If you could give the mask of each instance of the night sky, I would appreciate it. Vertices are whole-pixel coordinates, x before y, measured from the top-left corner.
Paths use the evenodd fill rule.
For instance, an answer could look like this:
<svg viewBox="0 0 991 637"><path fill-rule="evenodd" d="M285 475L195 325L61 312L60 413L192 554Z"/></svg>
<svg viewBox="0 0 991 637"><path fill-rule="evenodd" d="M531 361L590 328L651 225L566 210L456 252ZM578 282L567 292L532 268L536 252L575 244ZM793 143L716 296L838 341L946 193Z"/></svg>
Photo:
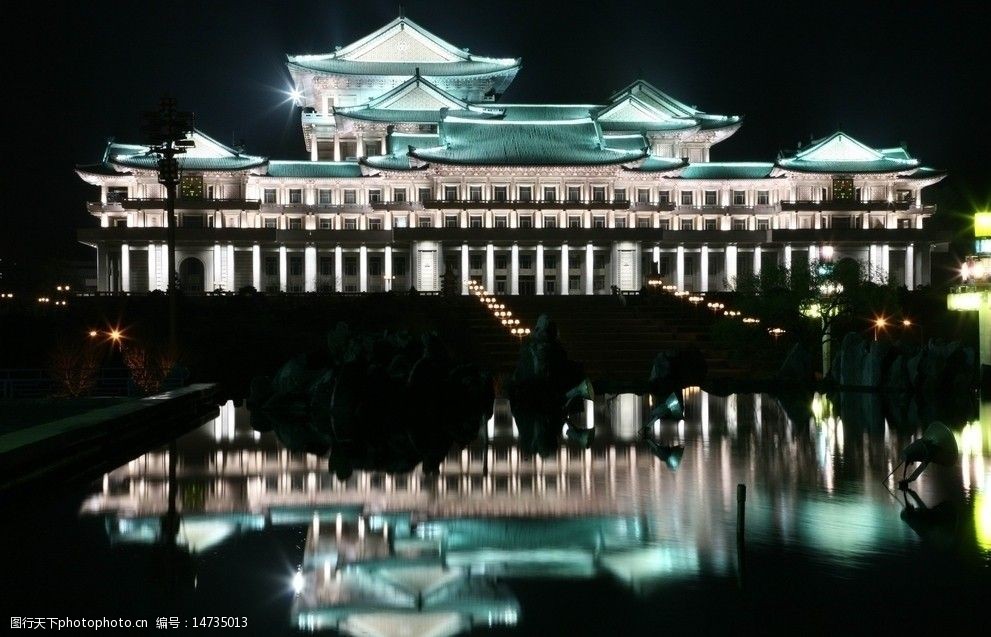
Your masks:
<svg viewBox="0 0 991 637"><path fill-rule="evenodd" d="M725 5L714 2L630 2L447 1L405 0L405 14L444 39L482 55L523 58L523 66L503 102L599 102L640 75L674 97L712 113L744 115L743 128L713 150L713 160L772 161L778 152L841 129L874 147L907 143L910 152L928 165L950 170L950 177L928 193L927 202L938 202L951 226L955 216L991 202L987 70L991 9L990 3L900 2L767 2ZM5 198L0 217L0 255L8 286L27 269L44 272L60 259L91 257L90 251L74 242L76 228L94 224L83 204L97 195L72 172L74 164L99 161L107 138L140 142L140 115L168 91L196 115L196 126L223 142L241 140L249 153L278 158L306 158L296 110L284 99L290 80L284 65L285 53L323 53L362 37L398 15L399 3L392 1L130 1L28 2L5 6L5 101L14 108L6 124Z"/></svg>

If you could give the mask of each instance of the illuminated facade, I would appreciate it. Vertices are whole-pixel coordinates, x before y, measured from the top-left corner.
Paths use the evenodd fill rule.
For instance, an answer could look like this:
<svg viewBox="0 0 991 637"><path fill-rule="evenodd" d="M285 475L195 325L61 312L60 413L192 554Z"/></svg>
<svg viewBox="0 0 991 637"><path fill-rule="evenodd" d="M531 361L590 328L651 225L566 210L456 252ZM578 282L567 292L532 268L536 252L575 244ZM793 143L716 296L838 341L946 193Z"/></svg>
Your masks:
<svg viewBox="0 0 991 637"><path fill-rule="evenodd" d="M929 282L931 251L946 249L946 238L923 227L933 208L922 205L922 190L944 176L911 157L904 148L872 148L840 132L767 162L712 162L712 147L736 132L741 117L708 114L672 98L645 81L637 81L598 104L510 104L500 99L520 68L520 60L478 56L447 43L406 18L398 18L363 39L324 55L294 55L287 58L309 161L272 160L230 148L197 131L191 135L195 146L182 160L177 260L181 285L188 291L236 290L248 286L264 292L368 292L410 289L439 291L443 275L455 276L465 293L469 279L481 281L491 292L507 294L594 294L638 290L653 270L681 289L706 291L731 288L736 278L777 264L790 268L821 260L854 258L908 289ZM163 190L145 146L110 143L101 162L76 167L82 179L100 188L100 201L88 204L101 227L79 231L81 241L97 248L100 291L141 293L167 286Z"/></svg>

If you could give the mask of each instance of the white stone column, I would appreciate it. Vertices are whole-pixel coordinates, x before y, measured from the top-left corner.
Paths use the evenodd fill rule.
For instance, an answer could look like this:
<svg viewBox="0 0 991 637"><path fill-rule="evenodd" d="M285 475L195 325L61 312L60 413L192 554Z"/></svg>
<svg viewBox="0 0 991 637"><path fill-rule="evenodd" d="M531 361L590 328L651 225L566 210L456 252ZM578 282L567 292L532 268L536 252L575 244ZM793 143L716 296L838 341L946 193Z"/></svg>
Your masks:
<svg viewBox="0 0 991 637"><path fill-rule="evenodd" d="M335 291L339 293L343 291L343 252L341 246L335 246L334 255L335 278L334 287Z"/></svg>
<svg viewBox="0 0 991 637"><path fill-rule="evenodd" d="M761 273L762 261L762 253L761 246L757 245L754 249L753 258L753 272L755 276L759 278Z"/></svg>
<svg viewBox="0 0 991 637"><path fill-rule="evenodd" d="M233 244L229 243L226 247L226 273L225 271L226 283L225 288L232 291L236 291L235 260L235 252Z"/></svg>
<svg viewBox="0 0 991 637"><path fill-rule="evenodd" d="M595 293L594 286L594 249L593 244L590 242L586 244L585 253L585 295L592 295Z"/></svg>
<svg viewBox="0 0 991 637"><path fill-rule="evenodd" d="M676 253L676 262L675 267L676 281L675 283L679 291L683 291L685 287L684 284L684 245L678 245Z"/></svg>
<svg viewBox="0 0 991 637"><path fill-rule="evenodd" d="M810 243L808 250L808 263L810 267L810 271L813 265L819 258L819 247Z"/></svg>
<svg viewBox="0 0 991 637"><path fill-rule="evenodd" d="M256 244L252 246L252 284L255 289L260 292L262 291L261 278L261 263L260 246Z"/></svg>
<svg viewBox="0 0 991 637"><path fill-rule="evenodd" d="M334 162L341 162L341 150L339 134L335 133L333 141Z"/></svg>
<svg viewBox="0 0 991 637"><path fill-rule="evenodd" d="M737 277L738 255L738 249L736 245L727 245L725 251L725 267L726 289L731 289L735 287L735 281Z"/></svg>
<svg viewBox="0 0 991 637"><path fill-rule="evenodd" d="M914 290L915 286L915 257L914 244L909 243L906 247L905 254L905 284L908 290Z"/></svg>
<svg viewBox="0 0 991 637"><path fill-rule="evenodd" d="M470 270L470 266L469 247L467 243L463 243L460 250L461 262L461 292L463 296L469 294Z"/></svg>
<svg viewBox="0 0 991 637"><path fill-rule="evenodd" d="M147 253L148 273L148 291L150 292L158 289L157 271L156 248L155 244L149 244Z"/></svg>
<svg viewBox="0 0 991 637"><path fill-rule="evenodd" d="M560 269L563 274L563 279L561 289L561 295L570 295L570 274L569 247L567 243L563 243L561 247Z"/></svg>
<svg viewBox="0 0 991 637"><path fill-rule="evenodd" d="M519 249L518 245L514 243L511 247L510 264L510 294L515 295L519 295Z"/></svg>
<svg viewBox="0 0 991 637"><path fill-rule="evenodd" d="M126 292L130 292L130 249L128 244L124 243L121 247L121 291Z"/></svg>
<svg viewBox="0 0 991 637"><path fill-rule="evenodd" d="M890 247L887 243L881 246L881 256L882 284L887 282L890 270Z"/></svg>
<svg viewBox="0 0 991 637"><path fill-rule="evenodd" d="M709 277L708 272L708 247L704 244L700 249L700 291L707 292L709 288L708 281Z"/></svg>
<svg viewBox="0 0 991 637"><path fill-rule="evenodd" d="M304 254L304 292L315 292L317 288L317 255L315 246L310 245L305 247Z"/></svg>
<svg viewBox="0 0 991 637"><path fill-rule="evenodd" d="M387 154L387 137L384 133L380 141L380 155L383 155Z"/></svg>
<svg viewBox="0 0 991 637"><path fill-rule="evenodd" d="M279 246L279 284L281 292L287 292L287 278L288 274L287 267L287 248L284 246Z"/></svg>
<svg viewBox="0 0 991 637"><path fill-rule="evenodd" d="M660 255L660 247L655 245L652 249L652 262L656 271L659 271Z"/></svg>
<svg viewBox="0 0 991 637"><path fill-rule="evenodd" d="M356 153L359 158L365 156L365 146L363 137L363 133L359 131L356 137L357 142L356 145Z"/></svg>
<svg viewBox="0 0 991 637"><path fill-rule="evenodd" d="M495 278L494 267L494 246L490 242L486 247L485 287L490 294L494 294L494 282Z"/></svg>
<svg viewBox="0 0 991 637"><path fill-rule="evenodd" d="M310 134L310 140L311 150L310 148L311 161L317 161L319 157L318 152L318 146L316 132L312 131Z"/></svg>
<svg viewBox="0 0 991 637"><path fill-rule="evenodd" d="M536 247L535 266L535 275L536 295L544 295L544 245L538 243Z"/></svg>
<svg viewBox="0 0 991 637"><path fill-rule="evenodd" d="M213 249L213 269L213 278L212 285L206 288L208 292L224 286L223 275L223 259L222 248L219 243L215 243Z"/></svg>
<svg viewBox="0 0 991 637"><path fill-rule="evenodd" d="M875 271L879 266L880 253L879 246L875 244L871 244L868 249L868 265L870 270L869 274L872 281L874 280Z"/></svg>
<svg viewBox="0 0 991 637"><path fill-rule="evenodd" d="M387 292L393 290L392 279L393 275L392 262L392 246L386 246L384 250L384 288Z"/></svg>
<svg viewBox="0 0 991 637"><path fill-rule="evenodd" d="M363 244L359 249L359 291L363 293L368 292L368 274L367 251L367 247Z"/></svg>
<svg viewBox="0 0 991 637"><path fill-rule="evenodd" d="M790 272L791 268L792 258L792 246L789 244L784 247L784 266L786 270Z"/></svg>

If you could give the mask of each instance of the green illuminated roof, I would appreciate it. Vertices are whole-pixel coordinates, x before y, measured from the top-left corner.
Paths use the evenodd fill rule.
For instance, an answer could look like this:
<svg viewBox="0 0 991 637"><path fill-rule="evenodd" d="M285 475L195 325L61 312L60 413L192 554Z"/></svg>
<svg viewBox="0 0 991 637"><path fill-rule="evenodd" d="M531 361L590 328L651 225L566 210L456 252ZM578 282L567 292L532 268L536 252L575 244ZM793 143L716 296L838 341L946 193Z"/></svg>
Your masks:
<svg viewBox="0 0 991 637"><path fill-rule="evenodd" d="M608 148L620 150L641 151L645 150L648 145L647 141L642 134L624 134L620 135L603 135L603 140Z"/></svg>
<svg viewBox="0 0 991 637"><path fill-rule="evenodd" d="M108 176L120 176L132 174L130 172L120 171L110 164L106 162L102 162L98 163L77 165L76 168L77 171L93 175Z"/></svg>
<svg viewBox="0 0 991 637"><path fill-rule="evenodd" d="M593 115L605 131L653 131L660 132L682 130L696 128L708 130L738 126L741 121L739 116L710 115L676 100L645 81L638 80L610 97L610 104L596 110Z"/></svg>
<svg viewBox="0 0 991 637"><path fill-rule="evenodd" d="M601 107L587 104L569 105L541 104L507 104L499 103L495 106L504 112L503 119L509 121L535 121L558 120L571 120L589 117L591 111Z"/></svg>
<svg viewBox="0 0 991 637"><path fill-rule="evenodd" d="M424 148L435 147L440 144L440 139L438 134L416 134L392 132L387 139L389 153L405 153L410 146L417 148Z"/></svg>
<svg viewBox="0 0 991 637"><path fill-rule="evenodd" d="M272 177L299 178L353 178L362 176L361 167L357 162L302 161L271 160L268 164L267 176Z"/></svg>
<svg viewBox="0 0 991 637"><path fill-rule="evenodd" d="M778 158L777 165L784 169L801 172L842 173L889 173L911 171L919 167L919 161L909 157L905 149L888 149L880 150L871 148L842 132L837 132L832 135L815 142L791 156Z"/></svg>
<svg viewBox="0 0 991 637"><path fill-rule="evenodd" d="M363 105L334 108L335 114L354 119L388 122L437 123L448 114L460 117L496 117L501 115L501 110L471 104L438 87L418 74L415 75L388 92L373 99Z"/></svg>
<svg viewBox="0 0 991 637"><path fill-rule="evenodd" d="M640 165L632 169L643 172L669 172L681 168L685 165L685 161L680 158L660 157L651 155Z"/></svg>
<svg viewBox="0 0 991 637"><path fill-rule="evenodd" d="M217 141L195 129L188 137L195 144L185 153L177 156L181 170L190 171L239 171L265 164L266 158L244 154ZM111 142L106 149L104 161L117 166L150 170L157 170L158 157L150 152L149 147L141 145L119 144Z"/></svg>
<svg viewBox="0 0 991 637"><path fill-rule="evenodd" d="M710 163L700 163L688 165L680 172L679 177L685 179L719 180L734 179L759 179L768 178L775 165L769 162L712 162Z"/></svg>
<svg viewBox="0 0 991 637"><path fill-rule="evenodd" d="M525 121L471 120L447 118L440 125L441 146L411 151L412 156L425 161L454 164L483 165L603 165L637 161L647 156L645 151L618 150L606 147L596 124L590 118L553 121Z"/></svg>

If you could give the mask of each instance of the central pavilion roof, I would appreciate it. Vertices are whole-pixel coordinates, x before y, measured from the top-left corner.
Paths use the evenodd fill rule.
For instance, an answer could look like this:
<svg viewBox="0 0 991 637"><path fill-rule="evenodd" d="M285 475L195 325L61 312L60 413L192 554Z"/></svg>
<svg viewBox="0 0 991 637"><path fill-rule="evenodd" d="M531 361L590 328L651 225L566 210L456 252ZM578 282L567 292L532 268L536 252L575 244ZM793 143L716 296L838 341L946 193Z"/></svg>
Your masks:
<svg viewBox="0 0 991 637"><path fill-rule="evenodd" d="M842 132L836 132L830 136L816 141L806 148L790 156L779 157L777 165L783 169L800 172L839 173L883 173L912 172L920 167L919 161L910 157L904 148L874 149Z"/></svg>
<svg viewBox="0 0 991 637"><path fill-rule="evenodd" d="M337 48L333 53L313 55L289 55L288 60L289 67L320 74L398 76L413 76L418 68L422 76L433 77L481 76L510 72L506 85L511 81L521 62L519 58L496 58L473 55L468 50L459 48L436 36L406 17L401 16L368 35L344 47Z"/></svg>
<svg viewBox="0 0 991 637"><path fill-rule="evenodd" d="M481 118L502 116L502 111L496 108L474 105L447 92L425 79L417 72L414 76L388 92L362 105L335 108L333 113L352 119L386 122L437 123L447 114L460 117L476 117Z"/></svg>
<svg viewBox="0 0 991 637"><path fill-rule="evenodd" d="M646 149L632 150L612 148L607 146L599 128L592 119L507 121L503 120L477 120L448 117L439 124L440 146L428 148L420 148L410 151L410 155L420 160L450 164L489 165L605 165L639 161L646 156Z"/></svg>

